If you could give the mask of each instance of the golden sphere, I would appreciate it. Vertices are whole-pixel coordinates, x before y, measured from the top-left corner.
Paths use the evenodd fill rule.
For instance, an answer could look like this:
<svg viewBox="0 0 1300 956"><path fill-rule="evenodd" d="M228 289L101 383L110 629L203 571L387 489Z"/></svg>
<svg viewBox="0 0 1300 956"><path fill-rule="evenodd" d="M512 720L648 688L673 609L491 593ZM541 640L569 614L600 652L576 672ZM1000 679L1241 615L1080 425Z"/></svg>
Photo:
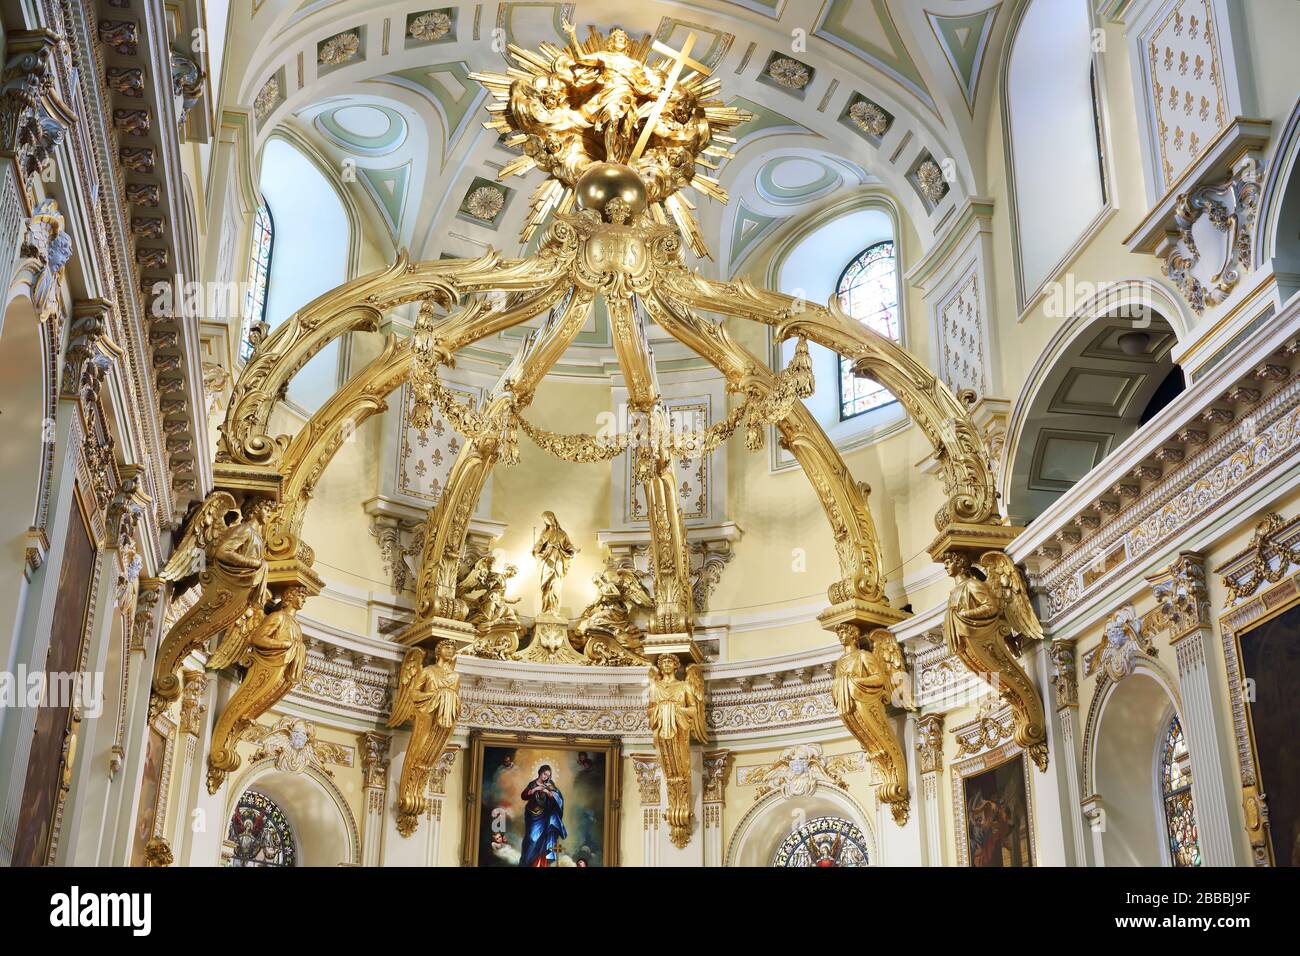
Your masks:
<svg viewBox="0 0 1300 956"><path fill-rule="evenodd" d="M632 222L646 210L647 202L646 187L638 173L629 166L613 163L595 163L587 168L578 179L575 185L577 201L581 208L598 212L606 222ZM616 199L622 201L611 208L609 204Z"/></svg>

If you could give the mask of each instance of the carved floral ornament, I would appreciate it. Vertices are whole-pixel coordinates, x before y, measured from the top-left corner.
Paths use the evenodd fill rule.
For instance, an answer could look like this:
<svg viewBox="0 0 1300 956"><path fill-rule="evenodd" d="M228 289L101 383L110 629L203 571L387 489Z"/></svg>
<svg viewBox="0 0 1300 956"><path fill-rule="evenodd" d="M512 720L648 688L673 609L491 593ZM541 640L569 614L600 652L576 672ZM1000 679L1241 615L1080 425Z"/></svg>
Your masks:
<svg viewBox="0 0 1300 956"><path fill-rule="evenodd" d="M1224 301L1251 266L1262 167L1252 156L1241 161L1225 181L1200 186L1179 196L1174 217L1176 229L1165 249L1162 271L1172 280L1197 314Z"/></svg>
<svg viewBox="0 0 1300 956"><path fill-rule="evenodd" d="M888 626L906 616L885 599L880 544L864 493L801 400L814 389L806 342L813 341L850 358L855 374L873 377L896 395L938 452L944 491L932 553L941 560L956 556L952 639L967 665L998 672L1016 700L1017 732L1032 754L1041 732L1036 692L1015 662L1007 632L1032 640L1041 635L1018 572L1001 549L1019 532L1001 523L987 454L968 410L922 361L840 312L741 282L718 282L687 266L685 251L707 252L683 188L726 199L716 180L702 173L727 153L731 130L747 117L721 101L721 81L690 57L694 36L678 51L615 31L579 40L568 26L568 43L533 52L511 48L512 73L478 76L493 95L490 126L524 154L502 170L502 178L540 167L547 175L531 200L528 230L551 218L535 255L411 262L405 257L319 297L262 338L234 384L213 465L218 487L194 514L163 577L174 582L199 574L201 595L169 629L156 659L155 692L163 702L179 697L179 662L225 628L226 665L258 659L217 724L226 729L261 716L304 678L306 652L294 613L323 587L301 529L315 486L348 434L387 406L386 397L411 380L416 407L441 407L447 424L465 437L437 504L426 517L416 585L415 618L395 639L409 648L391 715L394 725L412 722L420 756L405 763L400 816L408 833L425 808L423 787L458 722L473 723L482 701L470 694L464 719L455 657L487 633L470 620L470 595L458 592L472 517L494 468L517 462L519 429L545 450L574 461L607 461L635 446L634 478L645 487L650 529L649 638L683 653L658 655L652 710L627 729L652 728L675 840L691 838L689 736L703 743L712 734L693 635L696 617L690 550L672 460L692 456L745 425L747 448L761 448L769 424L775 425L819 496L835 539L838 569L821 622L845 643L831 685L792 720L820 720L838 712L882 775L880 793L901 826L907 811L906 763L888 707L907 668ZM739 398L736 417L675 443L546 433L523 416L551 369L582 329L595 297L604 297L631 403L659 409L644 317L718 368ZM270 434L271 415L295 374L330 341L353 330L377 330L385 313L406 303L420 305L414 337L393 338L292 436ZM452 399L438 375L462 348L553 310L506 380L472 407ZM740 345L710 313L760 322L798 345L789 365L777 374ZM604 621L619 623L622 597L641 599L631 581L613 582ZM499 601L476 606L485 625L511 624ZM210 771L227 774L238 761L226 742ZM599 97L570 81L575 69L603 90ZM555 620L561 643L571 621Z"/></svg>
<svg viewBox="0 0 1300 956"><path fill-rule="evenodd" d="M47 30L10 32L6 37L6 58L0 80L0 153L15 157L24 176L32 176L46 164L76 117L55 88L54 56L68 56L67 44L61 37Z"/></svg>
<svg viewBox="0 0 1300 956"><path fill-rule="evenodd" d="M821 785L848 790L845 774L863 771L867 767L866 754L859 752L826 756L822 746L814 743L796 745L785 749L777 760L770 764L737 768L737 783L742 786L758 785L754 800L759 800L771 793L779 793L783 800L810 795Z"/></svg>
<svg viewBox="0 0 1300 956"><path fill-rule="evenodd" d="M1154 655L1155 649L1150 637L1144 631L1142 619L1131 604L1124 604L1106 622L1102 645L1088 660L1085 670L1086 676L1098 671L1105 674L1113 681L1119 681L1132 674L1136 666L1138 655Z"/></svg>

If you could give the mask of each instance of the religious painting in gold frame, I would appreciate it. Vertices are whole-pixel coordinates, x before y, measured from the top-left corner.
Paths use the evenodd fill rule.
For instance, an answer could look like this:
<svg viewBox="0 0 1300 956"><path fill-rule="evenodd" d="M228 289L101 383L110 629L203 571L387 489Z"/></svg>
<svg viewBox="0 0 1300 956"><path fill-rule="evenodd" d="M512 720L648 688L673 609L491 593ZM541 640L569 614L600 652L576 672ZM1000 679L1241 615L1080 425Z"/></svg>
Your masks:
<svg viewBox="0 0 1300 956"><path fill-rule="evenodd" d="M463 865L479 867L578 867L617 866L621 783L621 751L618 739L558 737L481 732L473 734L469 742Z"/></svg>
<svg viewBox="0 0 1300 956"><path fill-rule="evenodd" d="M1030 763L1022 748L1008 741L996 748L953 764L954 817L959 865L967 867L1030 867L1037 864L1036 831L1031 794Z"/></svg>
<svg viewBox="0 0 1300 956"><path fill-rule="evenodd" d="M165 715L160 715L151 723L148 733L141 778L141 784L132 849L131 866L146 866L146 847L151 838L166 838L166 818L177 727L175 723Z"/></svg>
<svg viewBox="0 0 1300 956"><path fill-rule="evenodd" d="M1300 574L1290 561L1279 565L1283 553L1300 545L1300 518L1283 523L1280 518L1264 537L1266 554L1274 555L1268 566L1272 584L1250 593L1268 580L1260 580L1252 560L1260 553L1259 534L1251 549L1216 569L1230 590L1239 588L1240 602L1219 616L1237 750L1245 821L1255 865L1300 866L1300 749L1295 742L1294 728L1300 708L1291 689L1300 677Z"/></svg>

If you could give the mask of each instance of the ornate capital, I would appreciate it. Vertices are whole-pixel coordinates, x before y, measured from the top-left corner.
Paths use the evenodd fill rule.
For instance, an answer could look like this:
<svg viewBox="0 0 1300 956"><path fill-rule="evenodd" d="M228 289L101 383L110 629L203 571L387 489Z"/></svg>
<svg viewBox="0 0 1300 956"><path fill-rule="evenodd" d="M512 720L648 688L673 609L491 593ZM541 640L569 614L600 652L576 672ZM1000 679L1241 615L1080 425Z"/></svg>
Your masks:
<svg viewBox="0 0 1300 956"><path fill-rule="evenodd" d="M363 732L358 735L358 746L361 756L365 787L383 790L387 789L387 776L390 759L389 752L392 736L376 732Z"/></svg>
<svg viewBox="0 0 1300 956"><path fill-rule="evenodd" d="M715 803L721 805L725 803L725 796L724 791L727 775L728 762L731 755L731 751L723 749L704 753L703 758L703 802L708 803Z"/></svg>
<svg viewBox="0 0 1300 956"><path fill-rule="evenodd" d="M917 730L916 745L919 756L919 769L921 773L937 773L942 771L943 763L943 740L944 714L935 713L917 717Z"/></svg>
<svg viewBox="0 0 1300 956"><path fill-rule="evenodd" d="M429 794L437 796L444 795L446 780L454 764L459 748L455 745L448 745L434 765L429 777Z"/></svg>
<svg viewBox="0 0 1300 956"><path fill-rule="evenodd" d="M1074 642L1069 640L1055 639L1048 646L1048 651L1054 667L1052 682L1055 688L1058 708L1078 706L1078 684Z"/></svg>
<svg viewBox="0 0 1300 956"><path fill-rule="evenodd" d="M658 806L661 798L661 782L662 776L657 755L653 754L630 754L639 790L640 799L643 807Z"/></svg>
<svg viewBox="0 0 1300 956"><path fill-rule="evenodd" d="M200 700L207 688L209 679L205 672L186 668L182 672L182 683L180 725L181 731L196 737L201 736L207 707Z"/></svg>
<svg viewBox="0 0 1300 956"><path fill-rule="evenodd" d="M1164 571L1149 578L1157 606L1150 619L1156 630L1169 630L1173 642L1191 632L1210 624L1210 604L1206 584L1203 557L1196 552L1181 552L1176 560Z"/></svg>

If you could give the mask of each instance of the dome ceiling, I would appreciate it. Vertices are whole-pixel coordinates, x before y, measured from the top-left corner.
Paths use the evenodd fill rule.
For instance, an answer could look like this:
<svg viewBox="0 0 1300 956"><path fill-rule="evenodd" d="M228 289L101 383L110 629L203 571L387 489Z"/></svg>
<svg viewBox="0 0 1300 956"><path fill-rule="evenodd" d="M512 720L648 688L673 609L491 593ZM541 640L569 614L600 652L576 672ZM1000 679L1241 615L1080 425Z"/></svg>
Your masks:
<svg viewBox="0 0 1300 956"><path fill-rule="evenodd" d="M503 44L564 43L562 24L618 26L681 50L689 33L697 37L692 53L722 81L723 102L754 114L735 134L734 158L722 161L716 176L732 196L727 206L697 195L695 212L713 259L697 263L706 275L735 275L770 235L850 190L875 184L890 190L926 245L966 196L981 194L983 144L974 141L973 113L992 99L989 63L1009 19L999 3L971 12L969 3L935 3L929 12L899 0L829 0L820 6L776 0L639 4L530 2L436 6L426 2L377 4L351 0L251 0L253 16L232 26L224 103L252 111L258 149L279 129L308 140L351 199L370 238L387 257L406 247L414 259L479 256L490 246L512 256L528 250L518 240L540 172L502 182L497 174L518 155L484 127L486 92L469 74L503 69ZM614 365L606 315L597 307L557 373L603 375ZM922 163L947 161L955 174L942 197L927 196L916 173ZM482 343L476 357L495 364L509 359L518 345L507 335ZM682 360L664 340L659 362Z"/></svg>

